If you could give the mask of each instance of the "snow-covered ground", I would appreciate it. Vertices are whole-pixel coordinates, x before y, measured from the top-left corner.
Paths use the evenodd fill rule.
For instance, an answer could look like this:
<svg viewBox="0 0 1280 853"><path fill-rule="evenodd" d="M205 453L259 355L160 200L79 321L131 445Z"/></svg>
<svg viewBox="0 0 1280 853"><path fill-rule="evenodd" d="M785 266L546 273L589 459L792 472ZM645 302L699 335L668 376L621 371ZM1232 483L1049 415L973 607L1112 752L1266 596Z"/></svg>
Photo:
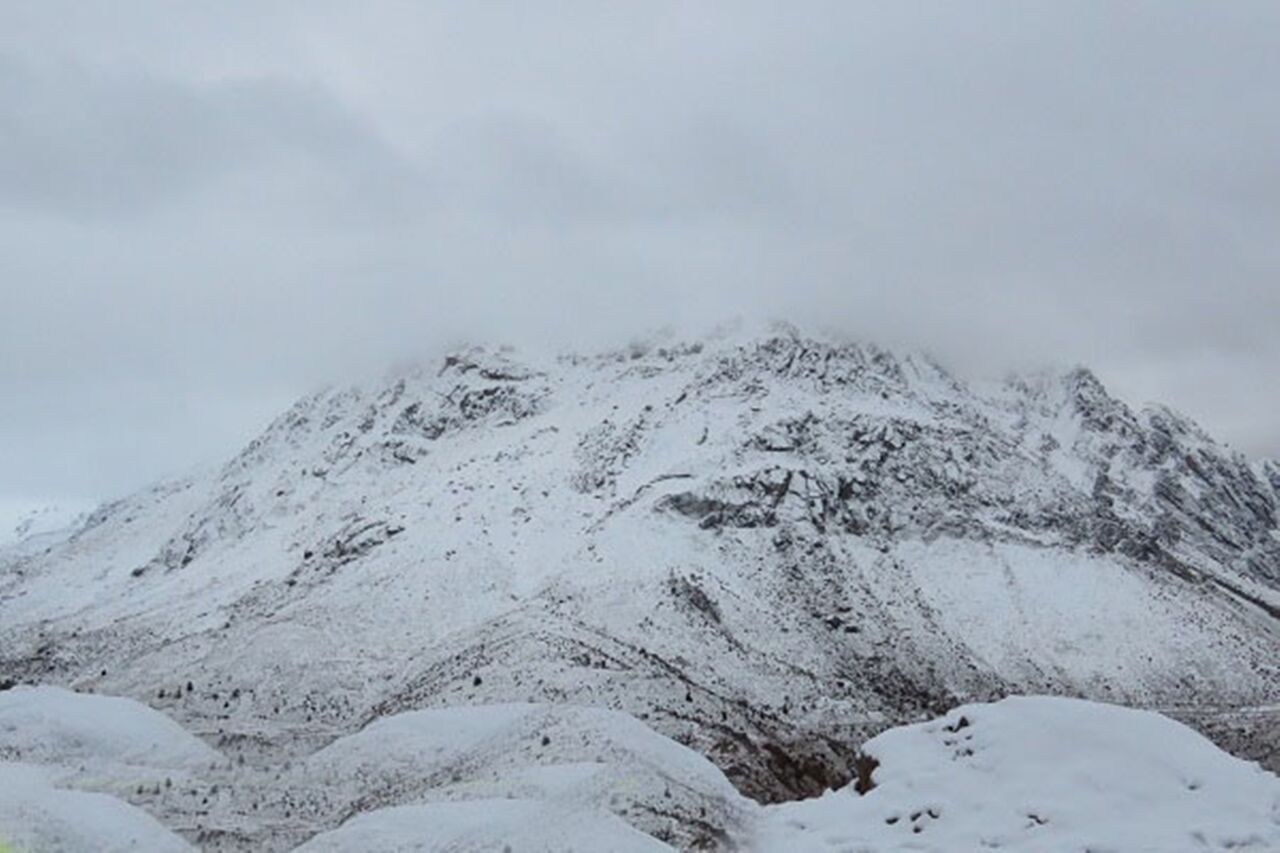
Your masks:
<svg viewBox="0 0 1280 853"><path fill-rule="evenodd" d="M466 706L396 715L339 740L293 766L250 768L229 764L166 717L134 701L23 686L0 694L0 839L27 851L188 850L187 843L146 812L172 821L164 794L174 787L216 791L217 785L271 786L292 793L295 809L324 807L311 824L320 831L297 848L302 851L655 851L679 847L789 853L808 851L1115 851L1280 850L1280 778L1224 753L1196 732L1154 713L1065 698L1019 697L956 708L940 719L886 731L863 746L875 763L869 792L851 786L808 800L763 807L739 795L721 772L703 757L615 711L551 705ZM682 831L702 824L703 835Z"/></svg>
<svg viewBox="0 0 1280 853"><path fill-rule="evenodd" d="M1169 851L1280 849L1280 779L1255 765L1228 756L1197 733L1158 714L1072 699L1049 697L1011 697L995 703L962 706L933 721L887 731L868 742L863 749L880 762L872 777L876 787L862 797L847 788L818 798L766 808L758 845L761 850L791 851L886 850L955 851L1116 851L1120 853L1165 853Z"/></svg>

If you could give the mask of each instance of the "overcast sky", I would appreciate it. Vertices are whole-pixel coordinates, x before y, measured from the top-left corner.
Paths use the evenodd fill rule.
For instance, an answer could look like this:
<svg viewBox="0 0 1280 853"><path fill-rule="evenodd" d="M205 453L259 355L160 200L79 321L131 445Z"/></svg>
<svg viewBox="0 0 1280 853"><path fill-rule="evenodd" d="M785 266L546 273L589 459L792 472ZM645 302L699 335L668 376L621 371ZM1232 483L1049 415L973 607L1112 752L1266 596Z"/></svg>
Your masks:
<svg viewBox="0 0 1280 853"><path fill-rule="evenodd" d="M1051 364L1086 363L1129 402L1162 401L1189 413L1220 438L1253 455L1280 455L1280 7L1276 2L731 2L186 3L41 2L0 4L0 503L106 497L230 454L284 405L313 386L464 338L598 345L666 324L710 325L736 315L820 319L871 340L927 348L970 377Z"/></svg>

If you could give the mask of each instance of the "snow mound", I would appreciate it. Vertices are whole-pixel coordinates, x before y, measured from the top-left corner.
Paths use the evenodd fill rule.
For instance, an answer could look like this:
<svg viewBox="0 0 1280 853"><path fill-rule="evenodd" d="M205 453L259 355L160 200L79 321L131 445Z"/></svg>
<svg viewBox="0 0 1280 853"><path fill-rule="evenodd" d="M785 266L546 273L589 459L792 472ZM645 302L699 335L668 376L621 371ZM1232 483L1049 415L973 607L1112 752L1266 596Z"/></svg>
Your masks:
<svg viewBox="0 0 1280 853"><path fill-rule="evenodd" d="M162 768L189 768L221 760L220 754L164 715L136 701L122 698L79 693L52 686L19 686L0 693L0 757L38 764L69 766L86 762L96 762Z"/></svg>
<svg viewBox="0 0 1280 853"><path fill-rule="evenodd" d="M1280 778L1225 753L1194 731L1158 714L1066 698L1014 697L994 703L961 706L935 721L890 730L866 743L865 752L880 762L872 776L875 787L862 797L850 787L812 799L764 809L758 847L763 850L1009 850L1020 851L1075 850L1115 851L1280 850Z"/></svg>
<svg viewBox="0 0 1280 853"><path fill-rule="evenodd" d="M524 849L528 841L522 809L568 816L544 840L562 850L565 828L573 826L580 839L591 839L591 827L606 829L621 817L635 829L682 846L720 846L753 820L758 808L739 794L715 764L693 751L655 732L627 714L602 709L563 705L508 704L456 707L405 712L376 721L357 734L344 737L307 759L301 771L306 778L328 783L340 812L434 802L463 827L475 811L468 803L507 801L524 804L501 820L494 839L511 829ZM386 816L370 826L406 827L421 816L438 813L381 808Z"/></svg>
<svg viewBox="0 0 1280 853"><path fill-rule="evenodd" d="M358 850L386 852L439 850L472 850L569 851L615 851L619 853L650 853L672 849L613 816L569 810L536 800L494 799L385 808L353 818L338 829L320 835L298 848L298 853L320 853Z"/></svg>
<svg viewBox="0 0 1280 853"><path fill-rule="evenodd" d="M51 784L44 769L21 764L0 762L0 849L43 851L92 851L98 853L145 850L161 853L192 850L190 846L143 811L106 794L58 789Z"/></svg>
<svg viewBox="0 0 1280 853"><path fill-rule="evenodd" d="M51 686L19 686L0 693L0 851L6 843L22 851L65 851L69 853L131 850L164 851L193 849L170 829L190 826L190 815L157 812L160 821L148 813L162 790L181 790L226 760L216 751L164 715L130 699L78 693Z"/></svg>

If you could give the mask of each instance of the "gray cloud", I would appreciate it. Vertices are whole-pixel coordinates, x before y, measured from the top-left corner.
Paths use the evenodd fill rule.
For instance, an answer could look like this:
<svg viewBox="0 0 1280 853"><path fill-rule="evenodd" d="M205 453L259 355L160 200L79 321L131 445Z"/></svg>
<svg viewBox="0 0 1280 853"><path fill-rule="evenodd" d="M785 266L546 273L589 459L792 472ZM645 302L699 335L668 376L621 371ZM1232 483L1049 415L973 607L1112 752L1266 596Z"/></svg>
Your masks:
<svg viewBox="0 0 1280 853"><path fill-rule="evenodd" d="M393 197L399 181L412 181L414 170L397 158L362 122L346 111L322 88L271 78L205 82L178 81L141 73L92 71L77 65L27 66L11 62L0 66L0 201L12 210L73 219L115 220L150 212L220 184L267 172L277 185L290 174L339 186L341 196L330 201L347 207L372 186ZM255 201L248 193L238 201Z"/></svg>
<svg viewBox="0 0 1280 853"><path fill-rule="evenodd" d="M11 4L0 18L0 497L106 495L230 451L275 410L309 386L469 337L590 345L665 325L707 326L734 315L771 315L827 324L888 343L924 347L975 376L1050 363L1089 363L1126 398L1168 402L1251 454L1280 454L1280 396L1269 390L1280 363L1280 159L1280 10L1273 3L989 3L928 5L683 3L452 6L238 3L179 9L163 3Z"/></svg>

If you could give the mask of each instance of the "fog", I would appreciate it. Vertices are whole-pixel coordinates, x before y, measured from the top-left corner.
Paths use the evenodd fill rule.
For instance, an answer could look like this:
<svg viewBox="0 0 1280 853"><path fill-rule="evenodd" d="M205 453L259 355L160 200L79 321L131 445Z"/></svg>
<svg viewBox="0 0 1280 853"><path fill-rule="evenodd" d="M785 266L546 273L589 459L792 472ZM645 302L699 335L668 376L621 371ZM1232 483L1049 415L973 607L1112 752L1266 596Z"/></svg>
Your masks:
<svg viewBox="0 0 1280 853"><path fill-rule="evenodd" d="M229 455L293 398L314 386L468 339L565 348L615 345L664 325L695 331L734 317L788 319L895 346L925 348L967 377L1083 362L1129 402L1160 401L1188 413L1219 438L1252 455L1280 455L1280 88L1280 5L1271 2L693 3L256 3L9 3L0 8L0 504L103 498Z"/></svg>

